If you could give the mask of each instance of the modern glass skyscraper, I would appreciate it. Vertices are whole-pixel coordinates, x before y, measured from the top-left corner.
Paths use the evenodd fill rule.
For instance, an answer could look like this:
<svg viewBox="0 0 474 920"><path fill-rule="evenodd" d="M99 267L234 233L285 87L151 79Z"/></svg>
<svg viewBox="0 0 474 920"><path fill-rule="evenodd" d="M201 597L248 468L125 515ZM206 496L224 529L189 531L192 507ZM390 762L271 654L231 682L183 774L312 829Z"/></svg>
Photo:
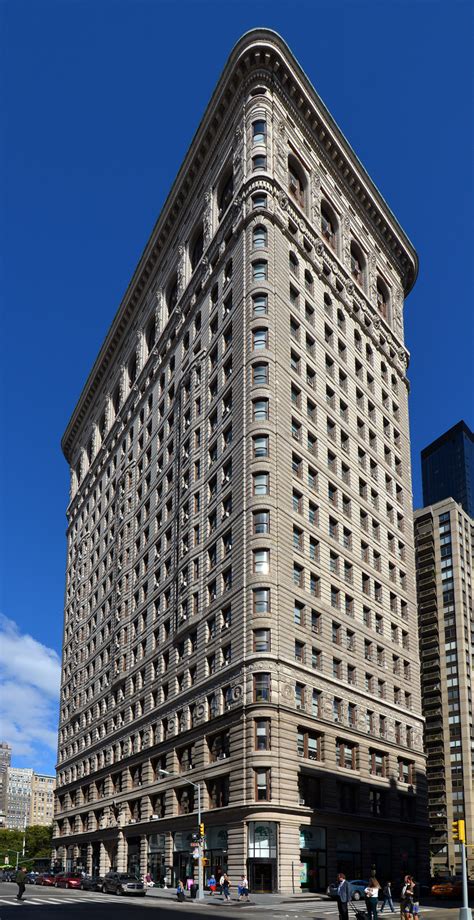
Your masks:
<svg viewBox="0 0 474 920"><path fill-rule="evenodd" d="M426 507L451 497L459 504L470 517L474 519L474 434L464 421L460 421L424 449L421 454L422 462L423 504Z"/></svg>

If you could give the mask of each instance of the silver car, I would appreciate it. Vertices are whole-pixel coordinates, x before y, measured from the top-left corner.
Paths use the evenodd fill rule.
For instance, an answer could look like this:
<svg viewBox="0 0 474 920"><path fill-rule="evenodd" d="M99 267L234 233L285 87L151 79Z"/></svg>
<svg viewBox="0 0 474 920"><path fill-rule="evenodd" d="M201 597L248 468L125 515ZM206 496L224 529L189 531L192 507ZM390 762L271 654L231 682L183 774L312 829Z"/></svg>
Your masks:
<svg viewBox="0 0 474 920"><path fill-rule="evenodd" d="M146 889L144 883L138 878L128 873L120 873L113 871L105 875L101 889L103 893L115 893L119 895L129 895L146 896Z"/></svg>

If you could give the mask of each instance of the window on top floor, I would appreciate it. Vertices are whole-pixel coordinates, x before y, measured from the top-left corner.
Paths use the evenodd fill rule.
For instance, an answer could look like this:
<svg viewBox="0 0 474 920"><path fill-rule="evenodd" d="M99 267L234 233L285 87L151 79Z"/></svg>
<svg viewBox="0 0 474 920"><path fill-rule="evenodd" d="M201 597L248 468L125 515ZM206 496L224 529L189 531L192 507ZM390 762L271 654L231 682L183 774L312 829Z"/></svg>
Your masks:
<svg viewBox="0 0 474 920"><path fill-rule="evenodd" d="M354 280L362 287L364 287L364 282L365 264L366 266L365 258L359 245L354 239L351 243L350 251L351 261L351 273Z"/></svg>
<svg viewBox="0 0 474 920"><path fill-rule="evenodd" d="M288 190L291 197L301 208L305 208L305 197L307 183L305 174L302 166L295 156L290 155L288 159Z"/></svg>
<svg viewBox="0 0 474 920"><path fill-rule="evenodd" d="M377 307L380 314L385 320L389 320L389 293L386 283L378 276L376 292L377 300Z"/></svg>
<svg viewBox="0 0 474 920"><path fill-rule="evenodd" d="M233 197L234 191L233 171L229 168L224 174L218 187L217 199L218 207L218 214L219 220L221 220Z"/></svg>
<svg viewBox="0 0 474 920"><path fill-rule="evenodd" d="M324 200L321 205L321 232L323 236L328 242L332 249L336 250L337 219L333 210L329 204Z"/></svg>

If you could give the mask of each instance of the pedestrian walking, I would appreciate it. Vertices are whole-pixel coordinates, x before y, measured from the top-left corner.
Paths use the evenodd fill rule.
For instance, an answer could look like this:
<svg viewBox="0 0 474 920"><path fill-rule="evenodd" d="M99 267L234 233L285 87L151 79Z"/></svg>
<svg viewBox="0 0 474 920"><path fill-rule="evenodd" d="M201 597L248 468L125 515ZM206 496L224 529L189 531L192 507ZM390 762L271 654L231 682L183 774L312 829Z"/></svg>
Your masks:
<svg viewBox="0 0 474 920"><path fill-rule="evenodd" d="M240 881L238 885L238 900L244 899L248 902L249 889L249 885L248 880L245 875L241 875Z"/></svg>
<svg viewBox="0 0 474 920"><path fill-rule="evenodd" d="M224 899L225 903L230 901L230 890L231 884L227 873L223 873L220 880L220 884Z"/></svg>
<svg viewBox="0 0 474 920"><path fill-rule="evenodd" d="M366 901L369 920L378 920L377 908L378 906L378 899L380 888L380 884L374 876L369 879L369 884L365 891Z"/></svg>
<svg viewBox="0 0 474 920"><path fill-rule="evenodd" d="M176 893L177 899L180 903L185 901L185 888L182 880L179 880L177 886Z"/></svg>
<svg viewBox="0 0 474 920"><path fill-rule="evenodd" d="M18 893L16 897L18 901L22 901L25 890L26 884L25 882L27 871L26 867L22 867L17 873L15 879L16 883L18 886Z"/></svg>
<svg viewBox="0 0 474 920"><path fill-rule="evenodd" d="M217 885L216 880L216 879L213 873L212 873L208 880L208 886L210 891L210 895L213 896L215 893Z"/></svg>
<svg viewBox="0 0 474 920"><path fill-rule="evenodd" d="M412 879L410 875L406 875L404 878L404 882L401 893L400 902L400 916L401 920L411 920L413 913L413 890Z"/></svg>
<svg viewBox="0 0 474 920"><path fill-rule="evenodd" d="M382 891L383 895L383 901L382 906L380 909L380 913L382 913L387 903L392 913L395 911L391 889L391 882L392 881L388 880L383 887Z"/></svg>
<svg viewBox="0 0 474 920"><path fill-rule="evenodd" d="M348 903L350 902L352 893L350 883L347 881L344 873L339 873L337 877L338 886L337 891L337 901L339 917L339 920L348 920Z"/></svg>
<svg viewBox="0 0 474 920"><path fill-rule="evenodd" d="M420 909L419 898L420 886L412 876L410 876L411 891L412 905L412 911L414 918L417 918L419 914L419 907Z"/></svg>

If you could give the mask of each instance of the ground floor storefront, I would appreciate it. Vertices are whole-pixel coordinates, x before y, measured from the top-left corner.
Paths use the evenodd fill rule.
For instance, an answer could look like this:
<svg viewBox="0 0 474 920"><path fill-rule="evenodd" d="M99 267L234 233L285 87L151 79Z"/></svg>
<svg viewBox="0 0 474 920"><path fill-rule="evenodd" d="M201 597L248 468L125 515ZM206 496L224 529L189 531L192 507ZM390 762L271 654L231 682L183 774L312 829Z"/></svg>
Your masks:
<svg viewBox="0 0 474 920"><path fill-rule="evenodd" d="M382 881L390 879L395 885L408 872L423 881L427 872L427 836L420 828L390 824L384 827L340 818L328 822L318 821L316 816L304 823L295 815L282 815L279 820L268 820L255 814L245 820L234 819L226 824L206 824L203 852L203 875L206 886L212 874L218 879L226 871L235 887L242 874L247 874L252 892L273 892L324 891L341 871L350 879L365 879L374 874ZM104 835L98 830L91 839L57 847L53 858L66 869L78 868L103 875L112 868L144 876L149 873L155 883L172 887L178 880L197 881L198 871L197 827L192 816L185 820L180 818L166 828L143 824L111 829Z"/></svg>

